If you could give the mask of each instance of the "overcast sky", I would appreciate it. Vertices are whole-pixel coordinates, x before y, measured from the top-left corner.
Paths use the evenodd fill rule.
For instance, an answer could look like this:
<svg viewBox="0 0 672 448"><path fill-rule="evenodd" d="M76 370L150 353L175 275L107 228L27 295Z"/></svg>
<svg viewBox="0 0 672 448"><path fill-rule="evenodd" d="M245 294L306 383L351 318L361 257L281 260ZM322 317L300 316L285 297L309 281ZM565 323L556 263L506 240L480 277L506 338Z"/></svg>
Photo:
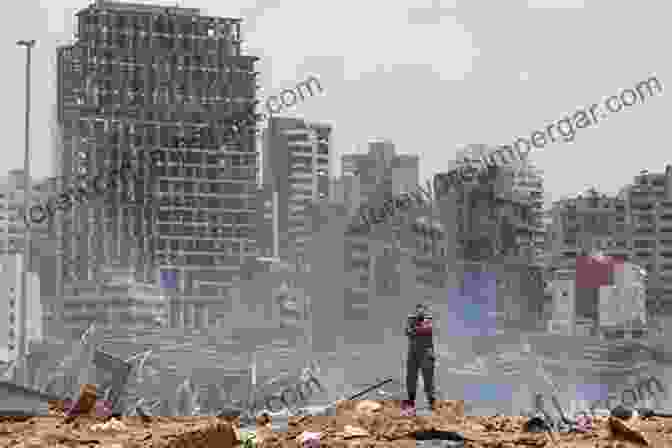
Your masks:
<svg viewBox="0 0 672 448"><path fill-rule="evenodd" d="M260 56L261 100L293 86L311 73L318 76L326 92L297 105L290 114L335 124L334 146L338 162L343 153L364 150L368 138L390 138L401 153L419 154L423 179L446 167L461 143L508 143L518 136L527 136L574 111L600 101L656 74L666 89L672 85L669 51L672 34L668 21L672 10L669 1L591 0L415 0L411 1L233 0L184 0L180 6L201 8L205 15L243 17L243 34L249 54ZM642 169L661 172L672 154L668 134L672 96L667 92L608 117L595 126L578 131L574 144L556 142L530 155L543 171L549 200L593 187L612 194ZM1 18L4 94L5 170L23 167L24 85L25 49L14 46L17 39L36 39L38 43L33 55L32 171L36 177L51 175L53 163L49 135L50 106L56 101L54 65L56 46L73 39L74 12L89 5L86 0L25 0L11 3Z"/></svg>

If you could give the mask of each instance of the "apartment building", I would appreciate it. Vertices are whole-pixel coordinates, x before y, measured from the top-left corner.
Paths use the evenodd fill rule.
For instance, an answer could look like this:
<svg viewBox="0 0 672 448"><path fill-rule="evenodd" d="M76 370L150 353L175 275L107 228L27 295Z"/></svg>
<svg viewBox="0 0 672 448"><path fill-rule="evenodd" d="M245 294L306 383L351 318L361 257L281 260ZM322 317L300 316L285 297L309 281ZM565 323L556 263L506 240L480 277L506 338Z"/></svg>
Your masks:
<svg viewBox="0 0 672 448"><path fill-rule="evenodd" d="M672 279L669 273L672 268L672 200L672 166L668 166L664 173L651 173L644 171L634 178L634 183L623 188L614 198L591 190L574 198L564 199L553 204L551 231L551 265L554 270L576 270L576 256L596 251L625 260L643 268L646 272L646 302L649 322L663 331L672 308ZM576 318L578 326L596 326L598 303L597 291L578 288L576 294ZM632 334L639 333L641 329L633 329ZM591 296L579 297L587 294Z"/></svg>
<svg viewBox="0 0 672 448"><path fill-rule="evenodd" d="M450 280L446 273L445 265L448 246L447 231L441 223L437 208L427 207L405 216L401 213L391 218L389 222L379 224L369 233L360 232L353 225L356 218L348 213L348 204L326 201L312 205L310 222L311 235L306 247L305 268L311 275L312 283L306 287L311 298L315 350L335 350L340 343L351 344L364 343L368 344L385 343L387 336L403 336L403 318L417 301L446 302L442 289Z"/></svg>
<svg viewBox="0 0 672 448"><path fill-rule="evenodd" d="M133 267L121 266L104 266L96 281L79 281L66 285L65 295L62 300L63 316L61 323L67 330L76 330L89 325L91 321L96 321L99 328L112 330L118 328L130 330L142 328L165 327L168 321L168 304L158 285L138 282L134 277ZM207 323L195 319L203 326ZM95 301L90 299L95 296Z"/></svg>
<svg viewBox="0 0 672 448"><path fill-rule="evenodd" d="M26 224L24 218L25 176L23 170L10 170L7 176L0 181L0 254L5 255L24 254ZM55 250L55 229L52 222L36 223L32 222L31 227L31 270L40 278L40 293L44 306L43 318L47 321L52 320L52 313L57 305L55 298L57 261ZM31 182L31 202L39 202L45 200L56 191L54 178L35 180Z"/></svg>
<svg viewBox="0 0 672 448"><path fill-rule="evenodd" d="M383 139L368 141L368 152L363 154L346 154L342 156L342 186L344 199L351 209L356 210L364 204L374 203L374 196L384 192L394 195L398 195L404 192L415 191L419 182L419 159L418 155L397 154L393 142Z"/></svg>
<svg viewBox="0 0 672 448"><path fill-rule="evenodd" d="M0 361L9 362L15 360L18 354L18 341L21 329L19 323L22 318L18 301L22 298L23 254L19 253L0 255L0 318L2 331L0 331ZM27 286L28 290L26 306L26 345L34 341L40 341L43 336L43 320L39 278L36 273L31 273L28 278Z"/></svg>
<svg viewBox="0 0 672 448"><path fill-rule="evenodd" d="M654 323L669 331L672 324L669 317L672 313L672 165L667 165L664 172L652 173L645 171L634 177L633 183L622 189L620 193L625 197L625 208L632 228L629 260L645 268L648 274L647 293L647 306L650 316L654 318Z"/></svg>
<svg viewBox="0 0 672 448"><path fill-rule="evenodd" d="M534 211L535 203L526 195L516 190L514 186L514 171L508 167L492 167L481 172L477 177L455 184L449 182L451 172L436 174L434 181L434 189L439 199L448 194L453 196L452 204L456 209L457 228L459 244L458 258L473 260L486 259L499 254L517 258L519 262L530 264L535 262L535 251L536 237L540 230Z"/></svg>
<svg viewBox="0 0 672 448"><path fill-rule="evenodd" d="M254 128L250 115L256 104L255 57L242 54L241 19L204 16L198 9L99 0L77 13L77 41L58 49L58 126L63 136L61 164L63 188L130 163L136 174L135 180L123 182L59 215L63 273L67 281L96 279L103 266L131 265L138 283L158 283L163 272L173 272L174 295L196 313L221 305L246 258L257 255L253 235L257 171ZM232 136L231 120L245 118L251 131ZM161 150L159 163L149 163L149 152ZM59 294L65 294L65 282L59 283ZM216 311L208 322L216 321Z"/></svg>
<svg viewBox="0 0 672 448"><path fill-rule="evenodd" d="M540 266L544 264L546 232L546 227L543 220L544 208L544 200L543 171L534 165L533 161L527 160L520 162L516 162L516 167L514 171L514 191L520 192L523 196L529 198L532 207L531 214L532 223L539 229L533 233L533 244L535 256L534 263Z"/></svg>
<svg viewBox="0 0 672 448"><path fill-rule="evenodd" d="M257 235L257 242L261 254L295 261L297 257L301 257L309 231L306 226L307 210L312 202L328 199L330 192L330 181L333 174L332 153L332 137L333 127L329 124L308 122L302 119L282 117L271 117L263 135L263 182L257 217L259 228ZM274 249L277 240L278 247Z"/></svg>
<svg viewBox="0 0 672 448"><path fill-rule="evenodd" d="M497 311L498 327L511 326L535 330L544 313L543 266L538 256L538 247L544 239L545 230L539 209L539 196L531 195L530 191L540 191L539 184L533 184L527 192L520 186L528 167L514 164L485 168L472 177L464 177L458 182L454 182L454 172L466 163L475 163L485 154L489 152L487 145L470 145L459 152L461 157L449 164L449 171L437 174L434 179L434 190L438 201L444 200L444 206L454 210L456 233L456 258L462 261L464 272L491 272L497 279Z"/></svg>
<svg viewBox="0 0 672 448"><path fill-rule="evenodd" d="M592 189L573 198L565 198L554 202L550 211L551 218L550 237L551 265L556 268L575 269L576 257L597 250L602 251L605 255L621 257L625 259L629 257L629 242L631 235L626 200L623 195L615 196L608 196Z"/></svg>
<svg viewBox="0 0 672 448"><path fill-rule="evenodd" d="M24 220L25 176L23 170L16 169L10 171L0 182L0 252L8 254L23 253L26 224ZM31 202L37 202L45 199L54 191L49 185L49 179L31 182ZM50 228L46 223L32 223L31 227L33 239L39 240L48 237Z"/></svg>
<svg viewBox="0 0 672 448"><path fill-rule="evenodd" d="M24 243L25 224L22 219L23 215L24 201L24 187L25 177L22 170L12 170L2 183L2 191L0 194L0 210L2 213L0 220L1 236L1 247L4 254L11 253L13 254L22 252Z"/></svg>
<svg viewBox="0 0 672 448"><path fill-rule="evenodd" d="M571 301L571 313L569 309L562 312L563 318L554 317L555 325L564 333L598 335L599 313L599 288L575 288L575 279L577 258L598 251L605 255L625 260L629 258L629 244L631 232L625 201L622 195L608 196L593 189L571 198L565 198L554 202L549 213L551 222L549 227L550 275L554 291L554 303L561 301ZM571 314L571 320L565 317Z"/></svg>

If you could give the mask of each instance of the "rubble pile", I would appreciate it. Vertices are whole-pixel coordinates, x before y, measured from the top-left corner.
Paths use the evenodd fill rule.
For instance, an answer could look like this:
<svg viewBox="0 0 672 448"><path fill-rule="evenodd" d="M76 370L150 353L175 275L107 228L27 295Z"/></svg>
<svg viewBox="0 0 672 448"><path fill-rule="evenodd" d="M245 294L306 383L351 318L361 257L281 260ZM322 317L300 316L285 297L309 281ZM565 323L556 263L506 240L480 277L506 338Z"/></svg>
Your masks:
<svg viewBox="0 0 672 448"><path fill-rule="evenodd" d="M55 447L62 448L92 447L103 448L167 448L190 447L198 448L221 447L234 447L239 443L240 437L237 427L233 422L213 417L153 417L150 423L145 423L138 417L124 417L117 420L113 418L106 422L96 416L79 416L71 423L64 423L62 415L48 417L34 417L25 422L7 421L0 423L0 447L25 448Z"/></svg>
<svg viewBox="0 0 672 448"><path fill-rule="evenodd" d="M428 446L479 448L512 448L516 447L539 448L591 448L672 447L672 418L634 416L624 419L613 416L592 418L590 432L527 432L523 429L530 417L492 416L464 416L464 401L440 401L434 413L412 417L401 417L401 401L350 400L336 403L333 416L310 416L290 417L287 431L273 432L269 415L258 415L253 438L241 431L239 417L117 417L101 416L94 412L69 414L62 403L54 403L50 417L4 418L0 423L0 447L25 448L42 447L75 448L79 447L116 448L215 448L243 447L268 448L282 447L303 448L370 448ZM454 442L445 435L459 436L462 442ZM433 439L435 433L441 440Z"/></svg>
<svg viewBox="0 0 672 448"><path fill-rule="evenodd" d="M672 447L672 419L658 418L621 420L613 417L594 417L591 422L591 430L586 432L547 432L531 433L524 430L525 424L529 417L520 416L464 416L464 401L442 401L431 416L401 417L401 401L363 401L340 401L336 407L336 416L312 416L290 417L288 431L274 433L270 428L270 418L258 419L255 444L256 448L293 447L347 448L390 447L415 447L420 445L420 434L436 434L457 433L464 438L464 448L507 448L522 447L591 448ZM459 445L452 445L444 439L428 442L434 446L450 447Z"/></svg>

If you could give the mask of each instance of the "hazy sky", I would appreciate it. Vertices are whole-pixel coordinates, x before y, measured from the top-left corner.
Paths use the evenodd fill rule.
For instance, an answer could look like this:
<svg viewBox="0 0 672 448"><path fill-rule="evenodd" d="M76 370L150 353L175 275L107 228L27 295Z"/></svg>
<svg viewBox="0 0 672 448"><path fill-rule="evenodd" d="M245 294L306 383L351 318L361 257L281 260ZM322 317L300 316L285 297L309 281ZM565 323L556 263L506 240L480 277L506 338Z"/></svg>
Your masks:
<svg viewBox="0 0 672 448"><path fill-rule="evenodd" d="M381 136L395 141L399 152L419 154L422 179L446 167L461 143L506 143L544 127L581 107L587 107L656 74L667 90L672 84L669 53L671 4L665 1L587 0L415 0L411 1L229 0L184 0L179 6L201 8L205 15L243 17L243 35L249 54L260 56L261 100L293 86L312 72L319 77L326 92L297 105L292 114L335 124L334 146L337 160L345 153L364 150L367 139ZM573 144L555 142L530 155L544 172L549 200L593 186L611 194L641 170L661 171L672 158L668 133L672 97L666 90L663 94L609 116L594 127L579 130ZM53 165L48 123L51 106L56 100L54 65L56 46L73 39L74 12L89 5L86 0L27 0L12 2L0 19L1 53L5 57L3 114L7 157L4 170L23 167L24 72L25 50L14 45L17 39L36 39L38 43L33 55L32 171L36 177L50 175Z"/></svg>

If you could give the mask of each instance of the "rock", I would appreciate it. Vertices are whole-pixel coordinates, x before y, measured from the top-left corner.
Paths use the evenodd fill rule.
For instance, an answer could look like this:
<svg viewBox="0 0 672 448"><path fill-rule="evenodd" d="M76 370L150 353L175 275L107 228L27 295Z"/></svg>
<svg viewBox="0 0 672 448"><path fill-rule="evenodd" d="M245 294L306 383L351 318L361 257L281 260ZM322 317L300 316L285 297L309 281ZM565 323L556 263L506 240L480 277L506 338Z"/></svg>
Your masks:
<svg viewBox="0 0 672 448"><path fill-rule="evenodd" d="M609 429L612 438L631 442L641 444L645 446L651 446L642 433L632 428L619 418L615 417L610 417L608 421Z"/></svg>

